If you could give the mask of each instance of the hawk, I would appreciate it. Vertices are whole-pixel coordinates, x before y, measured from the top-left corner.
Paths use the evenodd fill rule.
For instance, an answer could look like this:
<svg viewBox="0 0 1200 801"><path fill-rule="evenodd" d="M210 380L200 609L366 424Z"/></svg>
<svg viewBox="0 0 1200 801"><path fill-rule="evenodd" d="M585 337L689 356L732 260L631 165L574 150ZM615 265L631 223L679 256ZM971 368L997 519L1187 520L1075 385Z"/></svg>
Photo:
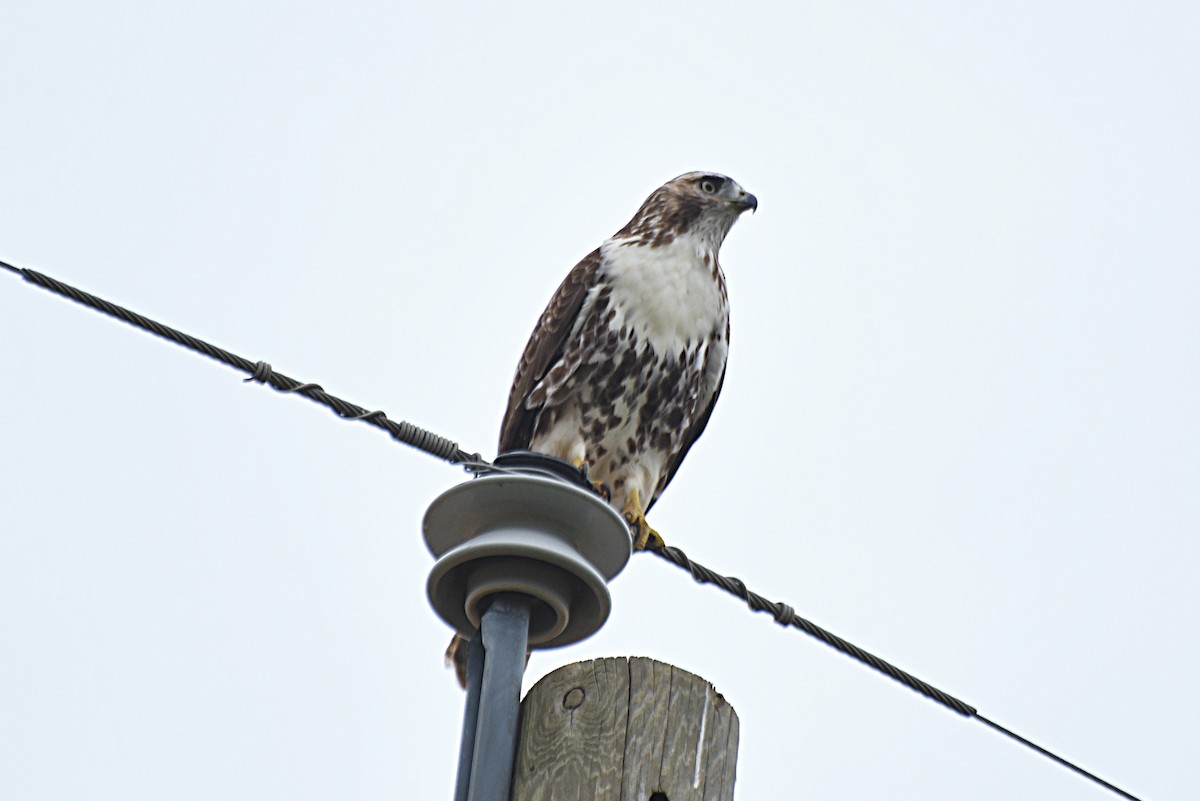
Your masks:
<svg viewBox="0 0 1200 801"><path fill-rule="evenodd" d="M579 262L563 281L539 319L518 365L500 432L499 451L530 450L563 459L584 470L630 523L635 550L663 547L663 540L644 517L670 482L690 448L707 424L724 379L729 339L729 313L725 279L718 260L719 249L740 213L757 209L757 199L728 176L693 171L673 179L651 193L628 224ZM465 642L457 637L446 654L465 684Z"/></svg>

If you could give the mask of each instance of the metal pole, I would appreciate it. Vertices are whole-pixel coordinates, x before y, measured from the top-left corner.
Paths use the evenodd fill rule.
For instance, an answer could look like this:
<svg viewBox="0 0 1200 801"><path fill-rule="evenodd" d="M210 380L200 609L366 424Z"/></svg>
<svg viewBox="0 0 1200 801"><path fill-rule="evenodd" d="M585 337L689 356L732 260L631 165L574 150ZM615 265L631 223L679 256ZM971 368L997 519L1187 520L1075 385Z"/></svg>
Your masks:
<svg viewBox="0 0 1200 801"><path fill-rule="evenodd" d="M484 650L481 635L477 632L468 643L466 700L455 794L455 801L468 801L471 771L479 713L480 697L484 660Z"/></svg>
<svg viewBox="0 0 1200 801"><path fill-rule="evenodd" d="M479 635L485 652L468 801L509 801L518 729L521 684L525 665L530 615L530 598L506 592L497 596L482 617Z"/></svg>

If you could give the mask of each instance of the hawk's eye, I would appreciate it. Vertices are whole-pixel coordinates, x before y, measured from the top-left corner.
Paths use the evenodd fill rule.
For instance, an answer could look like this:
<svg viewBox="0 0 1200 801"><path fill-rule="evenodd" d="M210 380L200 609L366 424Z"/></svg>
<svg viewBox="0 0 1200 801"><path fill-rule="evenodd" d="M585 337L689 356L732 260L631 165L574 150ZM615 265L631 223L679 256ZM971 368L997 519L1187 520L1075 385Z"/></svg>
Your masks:
<svg viewBox="0 0 1200 801"><path fill-rule="evenodd" d="M714 193L717 189L717 184L714 180L705 178L701 181L700 186L701 190L705 193L710 194Z"/></svg>

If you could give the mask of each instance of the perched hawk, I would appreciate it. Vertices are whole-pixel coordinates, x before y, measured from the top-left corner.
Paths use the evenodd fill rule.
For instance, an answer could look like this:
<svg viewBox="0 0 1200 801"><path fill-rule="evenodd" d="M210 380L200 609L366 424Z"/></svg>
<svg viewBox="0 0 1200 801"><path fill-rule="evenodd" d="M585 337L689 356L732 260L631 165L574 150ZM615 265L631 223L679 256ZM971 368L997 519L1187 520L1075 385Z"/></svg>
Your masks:
<svg viewBox="0 0 1200 801"><path fill-rule="evenodd" d="M688 451L705 428L722 385L729 343L729 318L726 285L717 257L722 243L740 213L757 207L757 200L732 179L713 173L691 172L671 180L650 195L630 222L575 266L557 290L537 323L518 365L500 435L498 451L529 450L554 456L586 469L591 480L611 493L611 503L630 522L635 550L663 546L662 538L646 523L645 515L672 479ZM464 682L465 643L457 637L447 653Z"/></svg>

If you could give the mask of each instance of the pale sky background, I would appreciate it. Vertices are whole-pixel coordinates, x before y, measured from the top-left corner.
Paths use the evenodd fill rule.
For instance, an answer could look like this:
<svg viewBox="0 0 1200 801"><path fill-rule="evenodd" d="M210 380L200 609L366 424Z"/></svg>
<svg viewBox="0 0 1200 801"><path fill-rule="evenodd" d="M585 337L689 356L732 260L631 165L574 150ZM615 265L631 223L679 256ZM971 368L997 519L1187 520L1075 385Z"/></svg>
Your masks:
<svg viewBox="0 0 1200 801"><path fill-rule="evenodd" d="M354 401L492 454L513 368L538 314L567 269L626 222L652 189L688 169L726 172L759 197L761 210L737 223L722 254L733 310L728 380L709 428L650 519L672 544L1147 800L1199 796L1200 606L1200 6L1186 2L522 4L217 3L5 3L0 14L0 258L41 271ZM464 698L440 660L449 633L424 600L431 560L418 532L425 507L464 474L306 401L240 382L240 374L0 273L0 798L32 801L449 799ZM533 656L526 685L563 663L603 656L649 655L709 678L740 715L739 799L1103 799L1116 797L974 722L961 718L650 556L637 556L613 584L614 612L603 632L577 646Z"/></svg>

